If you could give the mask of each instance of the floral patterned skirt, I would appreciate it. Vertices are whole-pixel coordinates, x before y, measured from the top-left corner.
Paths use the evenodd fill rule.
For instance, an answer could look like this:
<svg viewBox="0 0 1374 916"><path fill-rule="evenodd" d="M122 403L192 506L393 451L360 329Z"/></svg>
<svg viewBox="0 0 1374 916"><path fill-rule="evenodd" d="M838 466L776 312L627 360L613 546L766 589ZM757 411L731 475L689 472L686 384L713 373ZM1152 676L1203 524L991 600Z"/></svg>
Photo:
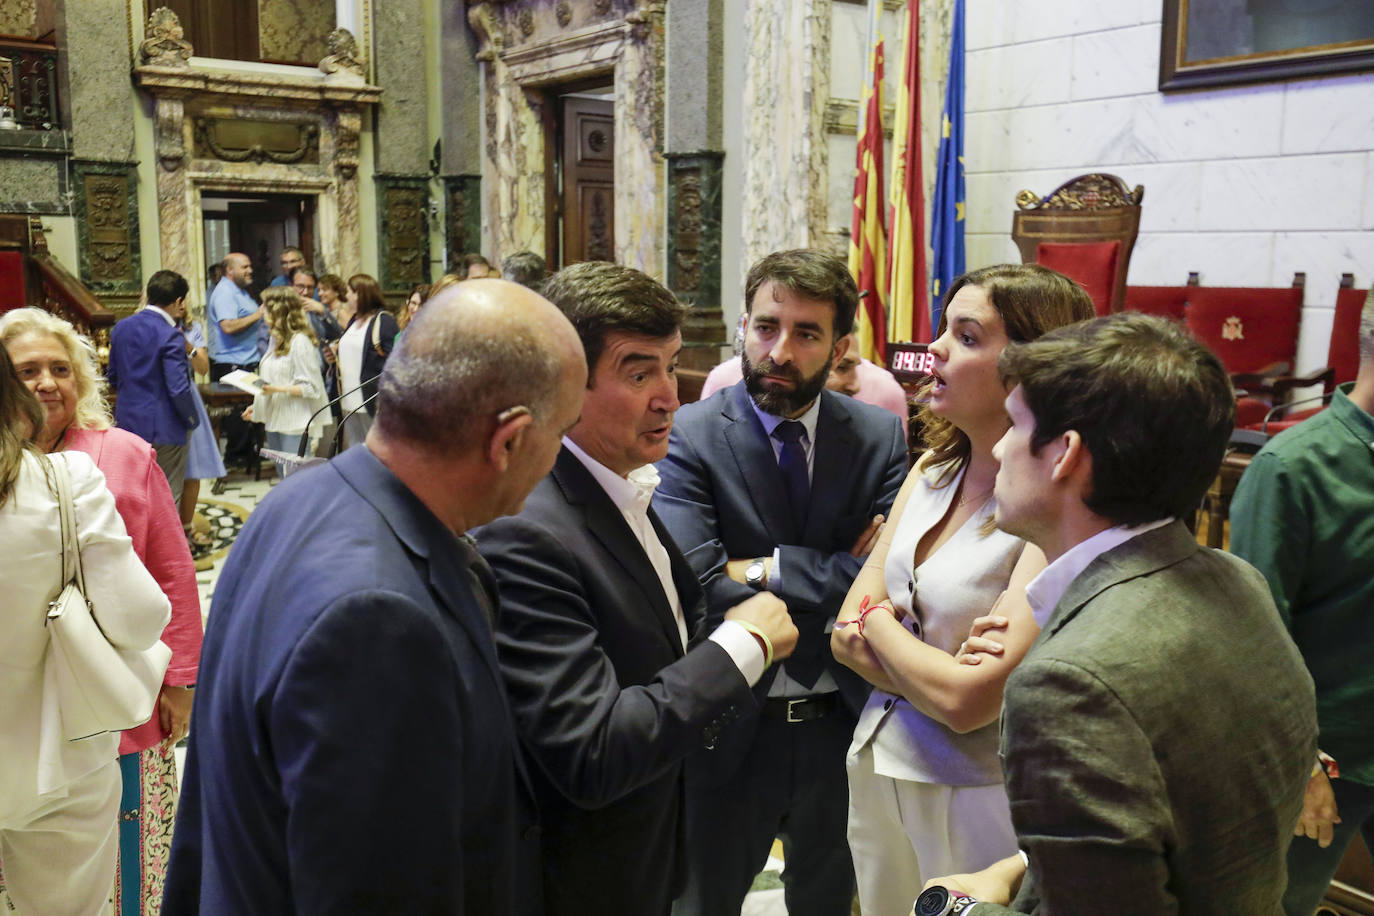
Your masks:
<svg viewBox="0 0 1374 916"><path fill-rule="evenodd" d="M115 913L119 916L159 916L171 847L178 792L175 758L172 750L163 750L160 744L137 753L121 755L120 763L123 788L120 809L119 857L114 888Z"/></svg>

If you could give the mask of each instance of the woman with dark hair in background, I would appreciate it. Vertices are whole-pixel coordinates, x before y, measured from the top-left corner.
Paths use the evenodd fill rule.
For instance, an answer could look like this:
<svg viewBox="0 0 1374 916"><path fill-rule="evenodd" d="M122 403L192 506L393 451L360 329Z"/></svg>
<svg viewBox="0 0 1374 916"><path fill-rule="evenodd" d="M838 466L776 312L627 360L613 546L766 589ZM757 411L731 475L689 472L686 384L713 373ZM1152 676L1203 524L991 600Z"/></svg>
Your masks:
<svg viewBox="0 0 1374 916"><path fill-rule="evenodd" d="M431 288L429 284L416 284L412 288L405 305L399 316L398 323L400 330L404 331L423 305L431 297Z"/></svg>
<svg viewBox="0 0 1374 916"><path fill-rule="evenodd" d="M926 452L909 474L894 503L888 524L846 597L830 639L834 656L875 686L856 727L847 762L850 787L849 839L863 913L908 912L926 880L939 875L977 871L1017 851L998 755L998 721L1004 682L1039 633L1023 589L1046 564L1041 551L993 527L993 486L998 467L992 449L1009 427L997 359L1008 342L1031 341L1049 330L1094 316L1091 299L1073 280L1038 265L1000 265L972 271L957 279L947 292L937 338L931 345L933 376L921 394ZM1007 618L1004 653L971 666L955 659L975 619L993 612Z"/></svg>
<svg viewBox="0 0 1374 916"><path fill-rule="evenodd" d="M339 343L338 365L340 376L341 410L344 418L343 447L348 448L363 441L375 414L375 397L378 376L393 347L398 330L397 322L387 309L384 297L376 280L368 274L356 274L349 278L346 301L354 315Z"/></svg>
<svg viewBox="0 0 1374 916"><path fill-rule="evenodd" d="M50 437L53 397L67 403L68 395L47 384L40 386L47 412L17 375L7 350L0 346L0 564L7 594L0 613L0 808L0 854L9 898L20 913L86 916L104 912L114 884L117 848L124 823L120 809L122 759L116 760L121 736L111 732L75 741L63 741L61 717L55 696L45 694L45 658L50 654L46 609L65 586L55 465L66 465L87 602L105 638L120 648L143 650L157 642L169 620L169 601L136 554L104 478L89 455L75 449L43 456L30 437ZM178 545L188 571L191 566L169 490L147 443L140 442L152 474L158 474L168 536ZM163 802L174 807L175 783ZM138 907L126 904L125 913L141 912Z"/></svg>

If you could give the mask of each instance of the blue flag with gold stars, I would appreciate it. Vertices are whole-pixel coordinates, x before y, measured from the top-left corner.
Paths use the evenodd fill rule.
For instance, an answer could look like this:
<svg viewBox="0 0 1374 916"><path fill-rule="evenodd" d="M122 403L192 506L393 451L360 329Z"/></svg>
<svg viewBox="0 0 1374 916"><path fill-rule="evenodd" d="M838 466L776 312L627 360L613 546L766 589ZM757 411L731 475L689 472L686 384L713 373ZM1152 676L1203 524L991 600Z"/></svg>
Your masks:
<svg viewBox="0 0 1374 916"><path fill-rule="evenodd" d="M932 329L938 328L944 294L954 279L965 272L965 187L963 154L964 142L964 0L955 0L953 8L948 81L941 121L941 135L938 149L932 220L932 296Z"/></svg>

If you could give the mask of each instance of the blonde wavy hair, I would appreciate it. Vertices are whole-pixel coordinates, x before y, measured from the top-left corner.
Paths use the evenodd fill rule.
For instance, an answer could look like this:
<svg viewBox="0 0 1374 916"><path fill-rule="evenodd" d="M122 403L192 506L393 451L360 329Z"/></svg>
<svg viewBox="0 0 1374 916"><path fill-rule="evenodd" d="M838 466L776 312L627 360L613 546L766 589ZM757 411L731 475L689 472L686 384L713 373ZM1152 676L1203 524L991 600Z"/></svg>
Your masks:
<svg viewBox="0 0 1374 916"><path fill-rule="evenodd" d="M297 334L304 334L313 346L318 346L318 342L309 323L299 294L289 285L265 288L262 295L262 303L265 308L274 345L273 354L281 357L289 352L291 338Z"/></svg>
<svg viewBox="0 0 1374 916"><path fill-rule="evenodd" d="M112 423L109 406L106 399L107 381L99 371L96 350L91 340L81 333L68 321L39 308L26 307L12 310L0 317L0 344L8 345L12 341L28 335L44 335L53 337L61 343L71 363L77 398L73 428L102 430L110 427Z"/></svg>

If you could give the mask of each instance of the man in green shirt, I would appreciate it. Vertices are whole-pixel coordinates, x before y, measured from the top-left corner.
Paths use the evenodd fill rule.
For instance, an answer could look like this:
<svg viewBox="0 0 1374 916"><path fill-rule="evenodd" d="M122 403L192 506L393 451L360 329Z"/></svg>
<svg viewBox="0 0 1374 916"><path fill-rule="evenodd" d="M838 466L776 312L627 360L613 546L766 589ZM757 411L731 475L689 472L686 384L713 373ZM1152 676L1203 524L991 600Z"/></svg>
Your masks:
<svg viewBox="0 0 1374 916"><path fill-rule="evenodd" d="M1374 618L1374 292L1364 304L1359 330L1360 364L1356 381L1337 390L1328 409L1272 439L1256 456L1238 486L1231 508L1231 551L1256 566L1267 578L1279 611L1292 634L1315 681L1321 748L1338 762L1340 778L1332 781L1322 767L1315 764L1288 858L1289 882L1283 905L1288 916L1312 916L1357 829L1374 849Z"/></svg>

